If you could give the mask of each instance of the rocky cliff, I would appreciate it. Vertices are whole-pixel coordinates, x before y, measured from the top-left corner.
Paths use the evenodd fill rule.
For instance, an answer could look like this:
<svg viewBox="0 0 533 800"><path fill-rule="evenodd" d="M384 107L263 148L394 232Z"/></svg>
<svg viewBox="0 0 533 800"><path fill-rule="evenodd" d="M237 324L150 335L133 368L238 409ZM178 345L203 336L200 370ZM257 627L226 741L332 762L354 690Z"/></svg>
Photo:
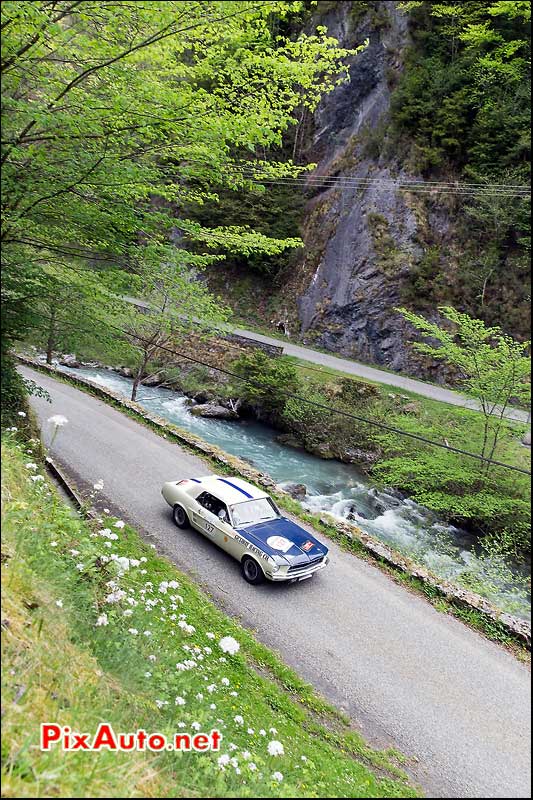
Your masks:
<svg viewBox="0 0 533 800"><path fill-rule="evenodd" d="M426 218L418 197L390 190L384 183L394 178L416 179L420 177L395 168L389 159L372 155L372 141L386 122L392 90L402 66L402 52L408 41L407 15L392 2L364 4L340 2L329 6L321 21L343 46L352 47L368 38L368 47L350 62L350 80L323 99L312 120L308 120L300 160L319 163L312 177L313 185L317 176L341 178L339 183L328 182L313 197L306 208L303 232L305 244L302 257L289 282L291 294L298 297L297 305L303 339L330 350L400 370L420 369L406 343L410 339L401 317L394 309L401 301L401 286L413 265L424 257L421 230ZM435 225L446 235L447 225L444 213ZM354 6L370 6L365 12L354 15Z"/></svg>

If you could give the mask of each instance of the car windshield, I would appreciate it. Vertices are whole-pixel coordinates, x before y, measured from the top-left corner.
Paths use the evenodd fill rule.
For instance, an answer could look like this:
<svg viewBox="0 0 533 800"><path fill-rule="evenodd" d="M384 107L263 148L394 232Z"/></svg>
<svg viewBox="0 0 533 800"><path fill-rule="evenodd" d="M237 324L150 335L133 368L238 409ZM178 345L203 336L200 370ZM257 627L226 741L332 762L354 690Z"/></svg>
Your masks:
<svg viewBox="0 0 533 800"><path fill-rule="evenodd" d="M260 498L230 506L233 522L235 527L257 524L266 521L278 518L280 515L272 501L268 498Z"/></svg>

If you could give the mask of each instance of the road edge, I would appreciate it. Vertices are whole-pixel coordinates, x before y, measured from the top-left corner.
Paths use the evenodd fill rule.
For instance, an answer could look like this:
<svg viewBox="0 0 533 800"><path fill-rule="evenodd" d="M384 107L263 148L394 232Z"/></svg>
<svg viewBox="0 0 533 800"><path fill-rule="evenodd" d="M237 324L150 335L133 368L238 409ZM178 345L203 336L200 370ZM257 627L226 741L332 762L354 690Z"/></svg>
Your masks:
<svg viewBox="0 0 533 800"><path fill-rule="evenodd" d="M496 625L507 635L529 650L531 649L531 623L499 610L483 597L444 581L410 559L398 553L384 543L371 537L355 525L343 523L327 513L311 514L297 508L293 502L290 511L312 525L318 525L321 531L335 539L355 544L379 566L394 570L421 584L421 593L429 599L428 589L448 602L451 606L472 611L482 615L491 625ZM225 452L220 448L148 411L138 404L86 378L70 374L37 360L21 354L16 354L17 360L22 364L65 381L85 390L135 416L165 437L170 435L173 439L225 468L238 471L241 476L253 482L287 500L292 500L289 494L276 485L272 478L252 467L244 461ZM483 628L470 625L494 641Z"/></svg>

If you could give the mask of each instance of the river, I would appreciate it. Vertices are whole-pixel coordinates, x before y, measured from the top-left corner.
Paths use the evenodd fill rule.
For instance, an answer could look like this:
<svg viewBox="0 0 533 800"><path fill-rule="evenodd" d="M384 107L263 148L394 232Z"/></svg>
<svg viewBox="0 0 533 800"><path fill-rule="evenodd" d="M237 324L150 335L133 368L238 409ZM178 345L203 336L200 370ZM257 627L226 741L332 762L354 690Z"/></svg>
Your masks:
<svg viewBox="0 0 533 800"><path fill-rule="evenodd" d="M137 399L140 405L226 451L241 458L268 475L281 487L290 483L306 484L307 494L300 504L309 511L327 511L344 520L348 517L366 532L423 565L440 577L471 588L486 597L499 608L522 618L530 619L531 609L526 569L483 555L471 534L444 522L427 509L393 491L376 485L355 466L332 460L324 460L300 450L276 442L276 431L255 421L226 421L199 417L190 413L188 398L170 389L142 387ZM65 372L81 375L122 395L130 398L132 381L110 370L86 368L76 369L61 367Z"/></svg>

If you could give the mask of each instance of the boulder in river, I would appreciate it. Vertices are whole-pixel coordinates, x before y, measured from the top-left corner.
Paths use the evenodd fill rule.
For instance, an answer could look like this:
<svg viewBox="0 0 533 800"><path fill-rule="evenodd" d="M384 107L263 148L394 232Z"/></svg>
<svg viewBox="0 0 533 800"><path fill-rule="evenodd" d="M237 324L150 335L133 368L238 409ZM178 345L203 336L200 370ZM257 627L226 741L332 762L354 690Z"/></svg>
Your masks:
<svg viewBox="0 0 533 800"><path fill-rule="evenodd" d="M114 371L118 374L129 378L133 377L133 373L131 369L127 367L123 366L118 366L114 368Z"/></svg>
<svg viewBox="0 0 533 800"><path fill-rule="evenodd" d="M234 411L226 407L213 402L201 404L191 407L191 413L196 416L229 420L235 420L239 418L238 414Z"/></svg>
<svg viewBox="0 0 533 800"><path fill-rule="evenodd" d="M59 358L59 363L60 365L72 368L81 368L81 363L79 362L74 354L65 354Z"/></svg>
<svg viewBox="0 0 533 800"><path fill-rule="evenodd" d="M148 376L141 381L143 385L148 387L152 387L160 385L163 381L163 377L158 373Z"/></svg>
<svg viewBox="0 0 533 800"><path fill-rule="evenodd" d="M283 489L292 497L297 500L303 500L307 494L307 488L305 484L297 483L289 483L283 485Z"/></svg>

